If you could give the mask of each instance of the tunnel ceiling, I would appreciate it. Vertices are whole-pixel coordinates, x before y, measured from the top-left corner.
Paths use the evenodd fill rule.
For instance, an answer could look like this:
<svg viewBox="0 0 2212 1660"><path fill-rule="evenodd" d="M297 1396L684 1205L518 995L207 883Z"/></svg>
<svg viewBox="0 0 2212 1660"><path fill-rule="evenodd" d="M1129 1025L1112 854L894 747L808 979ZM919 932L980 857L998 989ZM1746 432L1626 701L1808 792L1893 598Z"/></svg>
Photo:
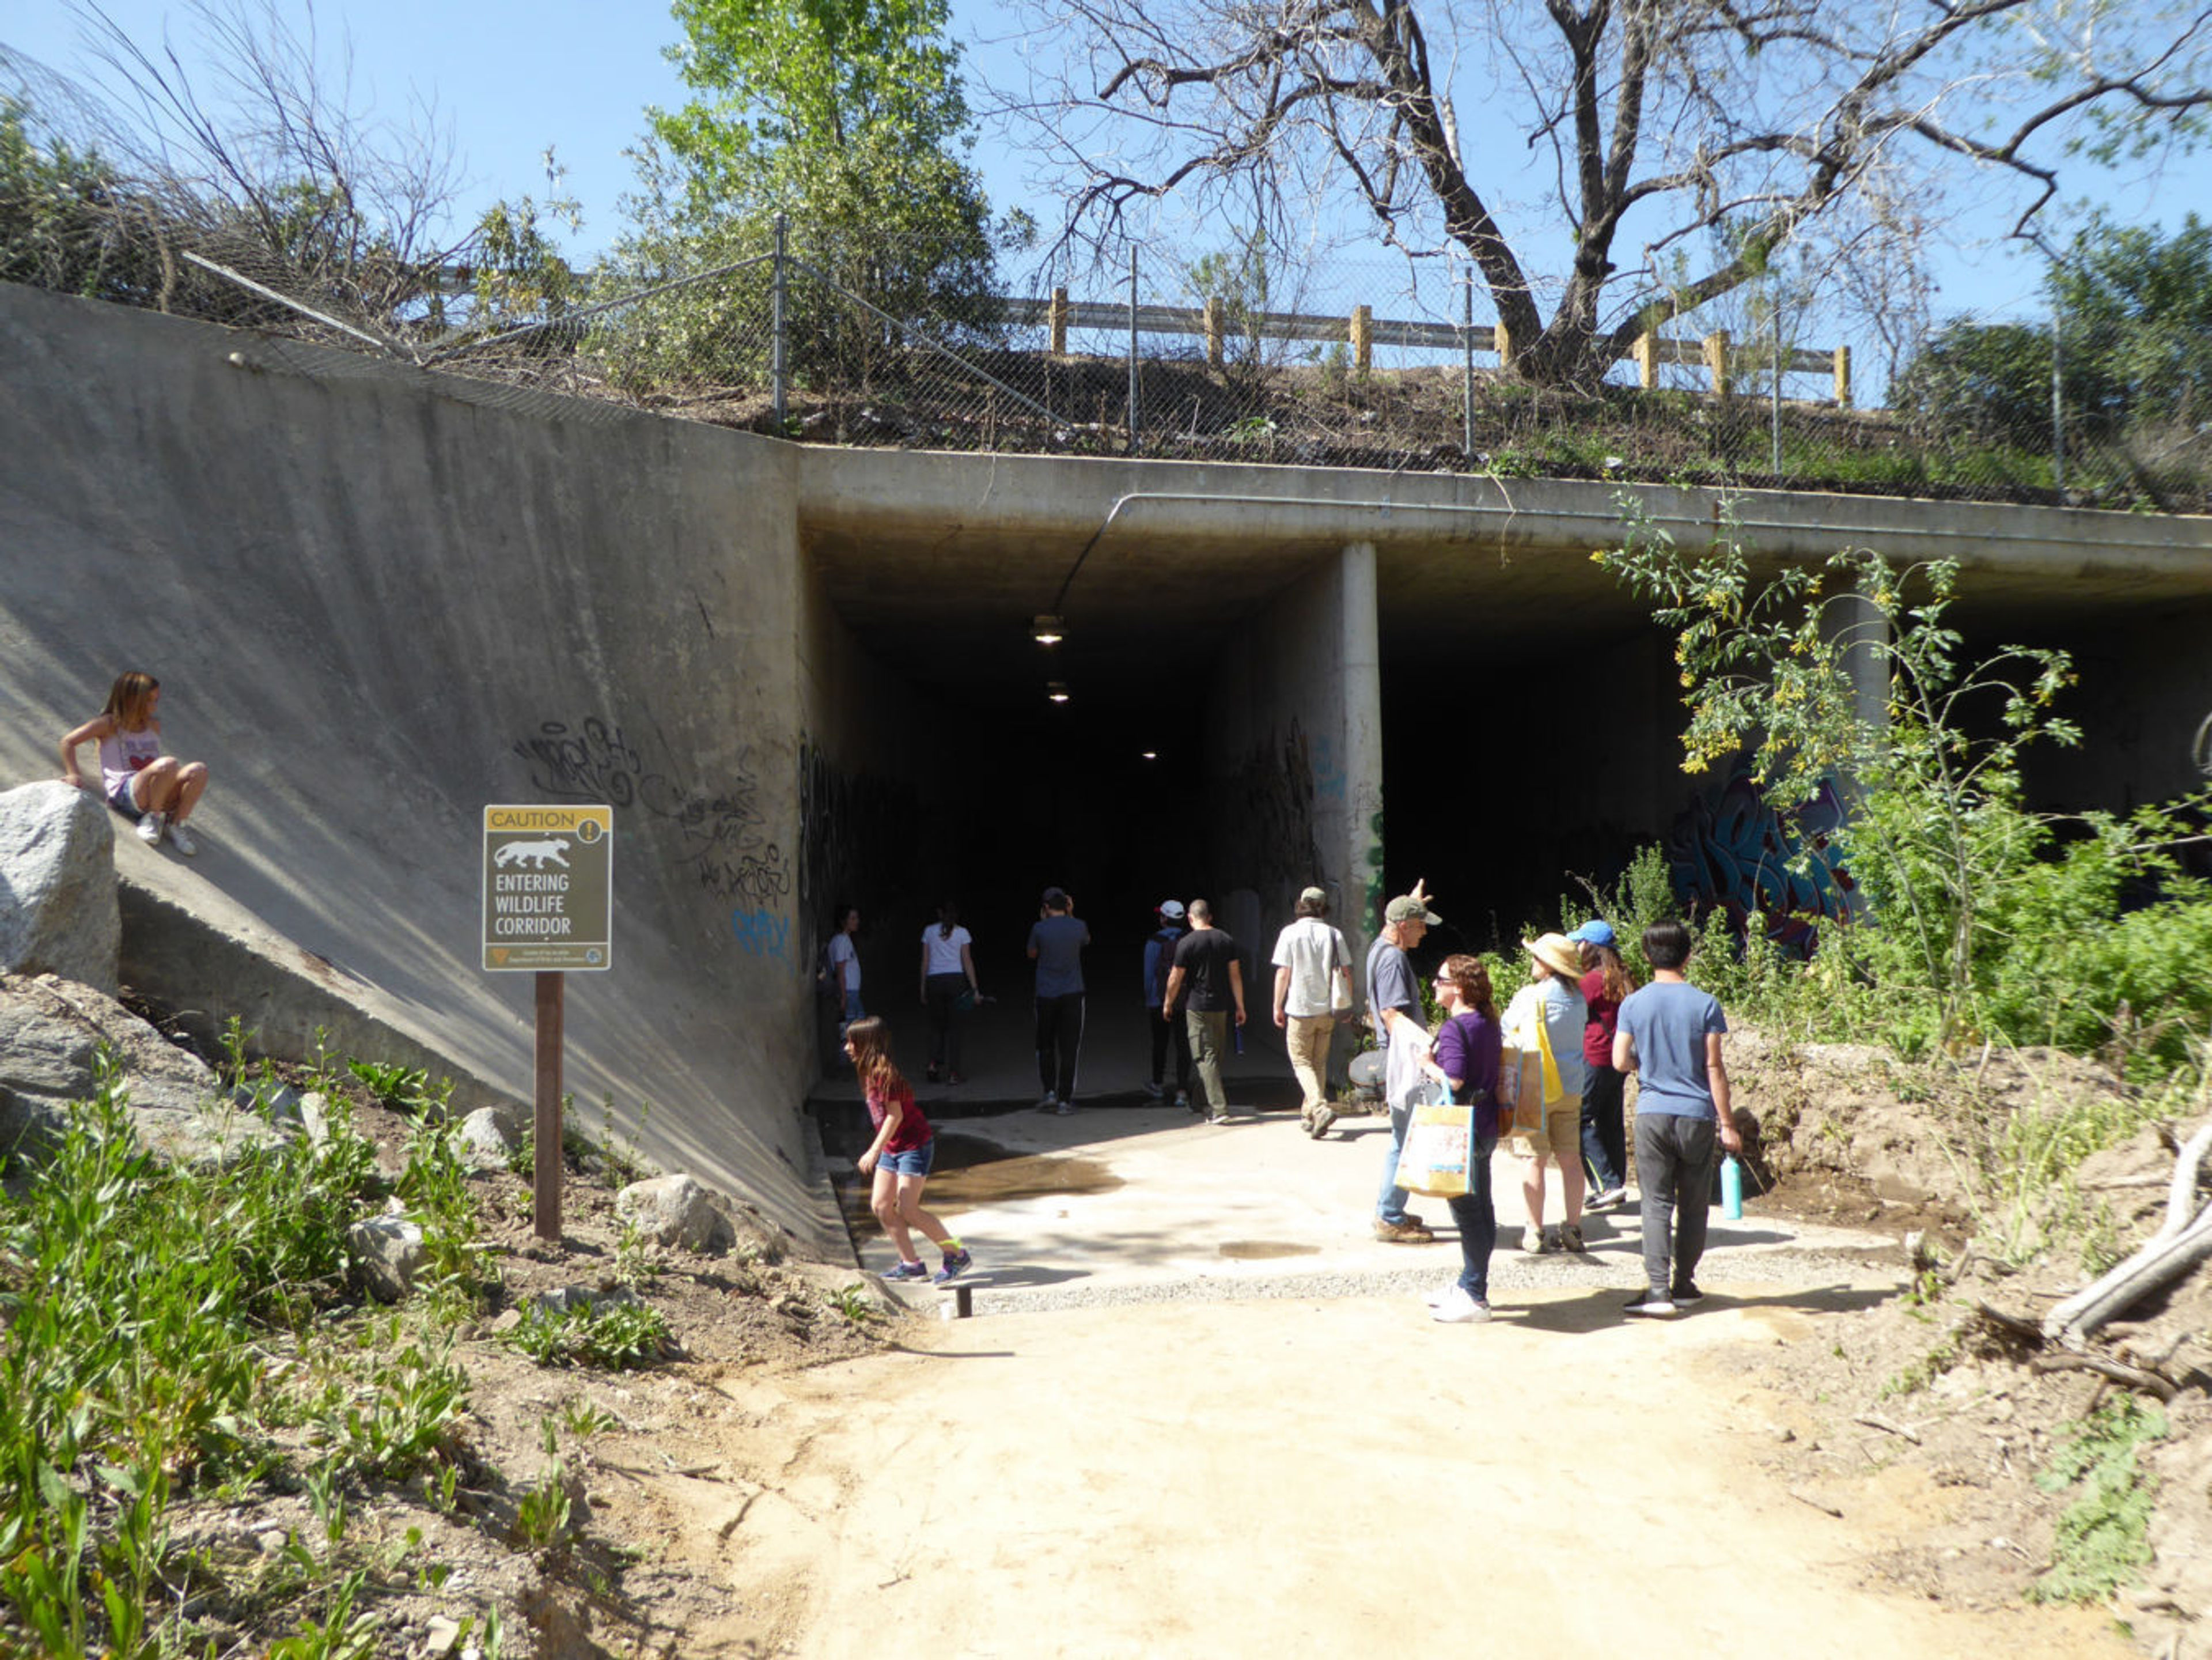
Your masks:
<svg viewBox="0 0 2212 1660"><path fill-rule="evenodd" d="M810 450L802 456L802 532L837 613L872 652L921 683L990 696L1048 677L1029 621L1057 607L1068 629L1060 672L1088 696L1151 701L1181 651L1219 640L1322 559L1357 539L1376 546L1380 645L1386 666L1458 660L1522 661L1616 640L1650 626L1648 611L1589 557L1621 534L1612 486L1304 469ZM1818 559L1844 545L1877 545L1900 561L1948 555L1968 562L1954 621L1975 633L2045 640L2212 591L2212 526L2207 521L1874 498L1765 496L1741 497L1745 536L1778 555ZM1683 537L1704 534L1714 508L1709 493L1665 491Z"/></svg>

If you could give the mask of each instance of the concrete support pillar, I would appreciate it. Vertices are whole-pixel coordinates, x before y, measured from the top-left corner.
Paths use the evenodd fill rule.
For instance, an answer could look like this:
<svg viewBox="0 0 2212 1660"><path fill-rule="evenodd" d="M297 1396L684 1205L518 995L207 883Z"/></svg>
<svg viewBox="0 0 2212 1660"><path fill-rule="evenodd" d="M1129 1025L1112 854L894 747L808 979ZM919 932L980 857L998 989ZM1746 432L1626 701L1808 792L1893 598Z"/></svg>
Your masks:
<svg viewBox="0 0 2212 1660"><path fill-rule="evenodd" d="M1342 903L1333 893L1332 914L1353 948L1356 960L1364 964L1366 947L1380 926L1384 894L1382 793L1383 744L1376 550L1371 542L1349 544L1340 555L1341 611L1343 813L1323 847L1342 851ZM1364 984L1355 993L1364 999Z"/></svg>
<svg viewBox="0 0 2212 1660"><path fill-rule="evenodd" d="M1832 597L1820 612L1822 637L1836 647L1852 684L1854 712L1861 721L1877 727L1887 726L1890 678L1885 648L1888 642L1888 623L1881 609L1863 594L1849 591Z"/></svg>

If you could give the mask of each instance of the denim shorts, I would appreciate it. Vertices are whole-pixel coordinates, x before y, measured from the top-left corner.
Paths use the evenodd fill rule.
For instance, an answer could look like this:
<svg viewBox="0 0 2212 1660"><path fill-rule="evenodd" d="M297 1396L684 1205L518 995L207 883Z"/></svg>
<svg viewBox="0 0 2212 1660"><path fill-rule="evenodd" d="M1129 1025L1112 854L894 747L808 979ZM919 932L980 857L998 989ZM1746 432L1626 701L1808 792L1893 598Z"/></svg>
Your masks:
<svg viewBox="0 0 2212 1660"><path fill-rule="evenodd" d="M901 1176L923 1177L930 1173L933 1161L934 1139L917 1147L902 1152L886 1152L879 1157L877 1168Z"/></svg>

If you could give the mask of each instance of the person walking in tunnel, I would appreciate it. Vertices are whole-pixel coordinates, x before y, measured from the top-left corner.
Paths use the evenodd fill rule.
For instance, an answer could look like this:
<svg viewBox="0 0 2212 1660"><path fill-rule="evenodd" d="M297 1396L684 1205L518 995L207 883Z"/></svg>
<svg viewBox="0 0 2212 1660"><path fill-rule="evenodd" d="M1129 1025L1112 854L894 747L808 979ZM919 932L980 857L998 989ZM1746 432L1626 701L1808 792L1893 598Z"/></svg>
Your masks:
<svg viewBox="0 0 2212 1660"><path fill-rule="evenodd" d="M887 1025L878 1016L856 1018L845 1035L844 1051L859 1078L875 1132L870 1145L856 1162L860 1175L872 1177L871 1207L898 1254L899 1262L883 1275L887 1280L950 1281L973 1264L969 1252L920 1201L933 1160L933 1130L916 1104L910 1085L890 1056ZM918 1231L941 1247L940 1271L932 1275L915 1253L912 1235Z"/></svg>
<svg viewBox="0 0 2212 1660"><path fill-rule="evenodd" d="M965 1081L961 1068L963 1039L967 1014L981 994L972 957L972 935L959 921L958 906L949 897L939 905L936 922L926 927L921 933L921 995L928 1013L932 1046L926 1074L928 1081L957 1085Z"/></svg>
<svg viewBox="0 0 2212 1660"><path fill-rule="evenodd" d="M1073 914L1073 901L1064 890L1055 885L1042 891L1039 918L1030 932L1026 954L1035 963L1036 1045L1041 1081L1044 1092L1037 1110L1067 1115L1076 1110L1074 1097L1085 1012L1085 999L1081 952L1091 941L1089 929Z"/></svg>
<svg viewBox="0 0 2212 1660"><path fill-rule="evenodd" d="M1428 928L1443 920L1430 910L1423 884L1418 880L1410 892L1389 902L1383 928L1370 951L1366 964L1366 994L1378 1049L1383 1053L1388 1076L1393 1045L1408 1049L1408 1058L1426 1057L1431 1047L1419 988L1408 952L1419 946ZM1386 1096L1390 1130L1374 1223L1376 1237L1389 1243L1425 1243L1433 1236L1421 1219L1406 1211L1407 1192L1395 1179L1412 1108Z"/></svg>
<svg viewBox="0 0 2212 1660"><path fill-rule="evenodd" d="M836 912L837 927L825 947L820 974L825 977L839 1007L839 1034L841 1043L851 1024L866 1014L861 1000L861 972L857 956L856 938L860 924L860 914L857 907L840 904Z"/></svg>
<svg viewBox="0 0 2212 1660"><path fill-rule="evenodd" d="M1176 946L1162 1007L1170 1016L1180 1004L1185 1010L1185 1025L1209 1124L1227 1123L1230 1116L1220 1064L1231 1011L1239 1029L1246 1024L1247 1013L1240 954L1233 937L1213 925L1210 904L1204 899L1193 899L1187 909L1192 929Z"/></svg>
<svg viewBox="0 0 2212 1660"><path fill-rule="evenodd" d="M59 739L64 781L78 789L88 787L77 765L77 752L87 741L97 741L103 800L135 822L136 834L149 846L158 846L165 835L179 854L196 854L196 841L185 824L209 783L209 770L203 762L183 763L163 751L159 718L160 684L150 673L128 670L116 678L102 711Z"/></svg>
<svg viewBox="0 0 2212 1660"><path fill-rule="evenodd" d="M1184 905L1180 900L1168 899L1156 909L1157 928L1147 940L1143 955L1143 982L1151 1050L1149 1079L1144 1086L1146 1094L1157 1100L1166 1096L1165 1074L1167 1055L1171 1043L1176 1059L1174 1104L1188 1107L1192 1057L1186 1026L1164 1009L1165 988L1172 968L1175 946L1187 932Z"/></svg>
<svg viewBox="0 0 2212 1660"><path fill-rule="evenodd" d="M1567 939L1579 946L1585 971L1579 982L1587 1009L1583 1043L1585 1073L1581 1127L1583 1157L1595 1190L1584 1207L1587 1211L1607 1210L1626 1200L1626 1155L1623 1075L1612 1066L1612 1050L1620 1003L1638 988L1618 949L1615 933L1609 923L1601 919L1589 921L1566 934Z"/></svg>
<svg viewBox="0 0 2212 1660"><path fill-rule="evenodd" d="M1534 1137L1522 1188L1528 1220L1522 1247L1532 1256L1559 1249L1579 1255L1587 1250L1581 1227L1584 1185L1581 1146L1581 1104L1585 1073L1583 1043L1588 1013L1580 987L1582 960L1578 950L1559 933L1547 933L1522 945L1532 958L1529 982L1516 993L1506 1009L1504 1024L1507 1037L1531 1054L1547 1042L1560 1093L1545 1099L1544 1132ZM1543 1224L1546 1167L1558 1165L1563 1190L1564 1219L1556 1231L1547 1234Z"/></svg>
<svg viewBox="0 0 2212 1660"><path fill-rule="evenodd" d="M1294 921L1279 933L1271 959L1274 966L1273 1017L1277 1027L1285 1031L1290 1061L1302 1091L1301 1122L1307 1134L1317 1139L1325 1134L1336 1116L1326 1100L1330 1050L1339 1010L1352 1006L1348 946L1340 930L1327 921L1327 894L1320 886L1308 886L1297 901Z"/></svg>

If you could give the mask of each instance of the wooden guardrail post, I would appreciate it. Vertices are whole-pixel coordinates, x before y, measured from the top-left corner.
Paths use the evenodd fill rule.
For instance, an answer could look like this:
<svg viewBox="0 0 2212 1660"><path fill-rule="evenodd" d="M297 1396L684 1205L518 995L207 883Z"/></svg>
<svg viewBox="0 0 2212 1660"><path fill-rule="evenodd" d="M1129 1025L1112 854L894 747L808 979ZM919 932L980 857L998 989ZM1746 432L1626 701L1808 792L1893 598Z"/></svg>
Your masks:
<svg viewBox="0 0 2212 1660"><path fill-rule="evenodd" d="M1372 321L1370 307L1364 304L1355 306L1349 321L1349 338L1356 368L1363 373L1371 368L1372 351Z"/></svg>
<svg viewBox="0 0 2212 1660"><path fill-rule="evenodd" d="M1222 306L1218 296L1208 296L1205 302L1203 328L1207 362L1212 368L1219 369L1224 363L1224 331Z"/></svg>
<svg viewBox="0 0 2212 1660"><path fill-rule="evenodd" d="M1515 348L1509 327L1501 319L1494 325L1492 331L1492 344L1501 368L1510 368L1513 360Z"/></svg>
<svg viewBox="0 0 2212 1660"><path fill-rule="evenodd" d="M1717 398L1728 396L1729 391L1729 351L1730 335L1727 330L1718 330L1704 337L1702 343L1705 359L1711 380L1712 394Z"/></svg>
<svg viewBox="0 0 2212 1660"><path fill-rule="evenodd" d="M1048 313L1049 349L1054 355L1065 355L1067 350L1066 339L1071 310L1067 290L1063 286L1053 289Z"/></svg>
<svg viewBox="0 0 2212 1660"><path fill-rule="evenodd" d="M1649 330L1638 336L1635 347L1635 358L1638 368L1640 386L1645 390L1656 390L1659 384L1658 368L1659 337L1656 330Z"/></svg>
<svg viewBox="0 0 2212 1660"><path fill-rule="evenodd" d="M1852 404L1850 348L1846 344L1835 347L1833 356L1833 374L1834 399L1838 408L1850 409Z"/></svg>

